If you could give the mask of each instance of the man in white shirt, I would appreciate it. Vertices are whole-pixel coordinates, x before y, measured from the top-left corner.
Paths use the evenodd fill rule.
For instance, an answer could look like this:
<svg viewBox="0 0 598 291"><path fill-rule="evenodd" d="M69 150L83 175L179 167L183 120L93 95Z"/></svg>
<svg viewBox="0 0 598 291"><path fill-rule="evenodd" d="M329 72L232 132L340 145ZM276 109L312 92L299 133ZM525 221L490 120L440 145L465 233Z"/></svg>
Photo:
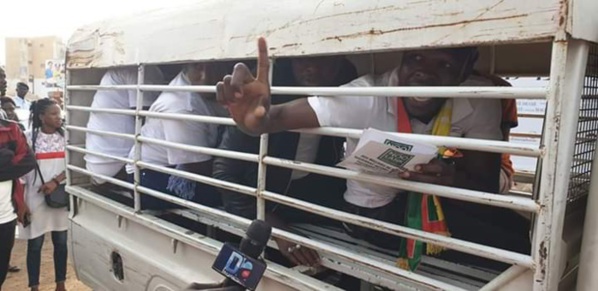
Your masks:
<svg viewBox="0 0 598 291"><path fill-rule="evenodd" d="M219 102L227 106L232 117L240 128L248 133L256 134L303 128L324 127L328 126L361 129L372 127L380 130L397 131L399 122L410 122L412 133L431 134L436 116L447 102L452 102L452 111L450 136L485 139L501 140L501 101L487 99L401 98L390 96L384 98L361 96L335 97L312 97L270 107L270 98L268 76L269 67L265 39L258 40L258 71L256 79L243 64L236 65L232 76L227 76L217 86ZM364 76L346 85L350 87L395 86L457 86L469 77L477 56L477 50L470 48L423 50L405 52L400 67L380 76ZM529 243L526 230L527 224L515 213L507 210L443 198L443 206L449 231L458 238L521 252L529 252ZM497 193L500 164L500 154L462 150L463 157L456 160L454 164L434 160L428 164L418 166L416 171L401 174L402 179ZM349 180L345 195L346 211L372 218L403 225L406 197L394 188ZM387 248L398 248L400 241L392 236L355 226L348 226L348 233ZM486 265L490 267L504 268L504 265L464 254L456 254L460 262ZM358 139L347 139L347 154L351 154L357 145ZM405 106L402 120L399 99ZM456 252L446 252L450 257Z"/></svg>
<svg viewBox="0 0 598 291"><path fill-rule="evenodd" d="M141 131L141 136L166 141L189 145L215 148L220 142L222 127L215 124L170 119L154 118L148 118ZM180 92L163 92L149 109L150 112L171 113L223 117L228 116L226 109L216 102L215 95L210 93ZM212 173L212 156L204 154L190 152L149 143L142 143L141 154L142 161L162 166L166 166L210 177ZM163 192L176 195L182 198L204 204L211 204L218 203L216 198L217 194L213 188L177 177L146 169L142 171L141 185ZM210 63L212 64L196 64L188 65L170 82L169 86L179 86L215 84L232 66L226 63L222 64ZM176 206L143 194L142 199L142 208L147 209L159 209ZM127 165L127 173L131 174L134 170L132 165ZM130 149L129 157L134 158L134 149ZM202 195L194 195L200 191Z"/></svg>
<svg viewBox="0 0 598 291"><path fill-rule="evenodd" d="M31 103L25 99L26 95L27 95L29 90L29 86L22 82L18 82L16 88L16 96L13 98L16 104L17 108L18 108L29 111L29 110Z"/></svg>
<svg viewBox="0 0 598 291"><path fill-rule="evenodd" d="M135 134L135 117L128 115L91 112L87 126L88 129L128 134ZM86 149L105 154L126 158L134 144L133 140L116 137L86 133ZM90 108L135 109L137 102L137 90L97 90ZM85 155L86 166L89 171L111 177L116 177L122 180L128 179L124 170L125 163L123 162L90 154ZM136 85L138 81L138 71L136 67L128 67L130 68L111 69L106 72L102 78L100 85ZM163 74L157 66L145 66L145 84L165 84ZM143 94L142 106L145 111L156 100L160 92L148 91ZM103 180L94 178L94 183L103 184Z"/></svg>

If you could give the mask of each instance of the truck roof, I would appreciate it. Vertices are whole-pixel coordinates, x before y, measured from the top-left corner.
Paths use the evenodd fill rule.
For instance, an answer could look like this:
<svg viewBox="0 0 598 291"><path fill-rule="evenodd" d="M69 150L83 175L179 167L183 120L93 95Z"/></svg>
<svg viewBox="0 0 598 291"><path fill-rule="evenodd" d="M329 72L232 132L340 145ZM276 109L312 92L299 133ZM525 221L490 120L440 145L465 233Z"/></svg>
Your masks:
<svg viewBox="0 0 598 291"><path fill-rule="evenodd" d="M549 41L566 32L579 39L598 42L598 0L551 0L535 1L505 0L495 1L461 0L438 1L434 0L408 1L384 0L368 1L314 0L250 0L246 1L228 0L205 0L200 2L95 23L78 29L69 40L67 52L67 67L71 69L133 65L141 63L161 63L254 58L256 54L255 40L260 36L266 36L273 57L381 52L413 48L533 43L543 42L549 47Z"/></svg>

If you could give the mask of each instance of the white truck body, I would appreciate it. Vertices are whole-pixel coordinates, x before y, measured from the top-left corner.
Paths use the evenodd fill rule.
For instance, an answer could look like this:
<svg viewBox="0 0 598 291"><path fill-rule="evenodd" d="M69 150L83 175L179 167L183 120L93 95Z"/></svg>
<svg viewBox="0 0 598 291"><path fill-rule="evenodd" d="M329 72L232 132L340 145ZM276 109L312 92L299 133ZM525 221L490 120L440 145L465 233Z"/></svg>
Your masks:
<svg viewBox="0 0 598 291"><path fill-rule="evenodd" d="M267 135L263 136L259 156L194 147L187 150L255 161L263 168L273 165L421 191L445 197L507 208L532 214L532 254L520 254L422 232L328 209L265 191L263 187L251 188L174 170L169 173L258 197L258 208L269 200L393 234L411 237L512 264L506 272L498 274L428 258L416 273L394 267L393 256L353 242L345 235L307 226L296 226L310 232L309 239L276 229L272 234L315 249L321 254L323 267L346 273L370 283L398 290L565 290L595 290L598 279L585 274L598 266L598 257L589 251L581 259L581 277L577 280L580 252L591 249L598 232L586 229L587 242L580 246L587 197L592 187L590 178L598 126L592 99L597 98L598 58L598 0L495 1L453 0L393 1L291 0L265 1L206 0L193 4L157 10L133 16L91 24L76 31L69 41L67 52L67 91L66 95L68 190L72 195L71 220L71 250L78 278L96 290L180 290L192 282L205 283L220 281L220 275L210 269L222 242L160 219L155 213L124 206L89 190L90 176L98 175L85 170L84 153L97 154L85 150L86 125L94 92L106 68L138 65L142 77L144 65L210 61L252 59L256 57L256 38L267 36L271 58L344 54L356 65L359 73L383 72L397 65L394 61L401 50L426 47L479 46L481 56L475 69L503 76L547 76L550 80L545 88L382 88L374 93L358 88L364 94L412 96L434 93L448 97L521 98L547 101L541 145L409 135L415 140L476 150L507 153L538 160L538 169L527 176L535 183L533 193L495 194L422 184L355 173L350 171L267 157ZM250 221L227 213L152 191L138 185L98 176L135 192L136 200L141 195L152 195L188 208L174 213L240 235ZM302 268L290 269L270 262L258 290L334 290L339 289L307 275ZM214 91L208 86L169 87L138 84L109 88L116 90L137 89L139 93L149 90ZM348 90L309 88L274 88L278 93L343 95ZM224 118L154 114L153 117L183 119L232 125L232 120ZM322 128L308 132L357 138L362 131L339 128ZM136 116L138 131L142 117L152 115L139 107L135 110L112 111ZM163 168L128 159L137 166L167 171ZM136 135L122 135L140 142L155 142ZM119 267L116 257L121 258L124 278L118 278ZM587 203L590 213L596 213L596 203ZM257 185L263 185L266 173L262 170Z"/></svg>

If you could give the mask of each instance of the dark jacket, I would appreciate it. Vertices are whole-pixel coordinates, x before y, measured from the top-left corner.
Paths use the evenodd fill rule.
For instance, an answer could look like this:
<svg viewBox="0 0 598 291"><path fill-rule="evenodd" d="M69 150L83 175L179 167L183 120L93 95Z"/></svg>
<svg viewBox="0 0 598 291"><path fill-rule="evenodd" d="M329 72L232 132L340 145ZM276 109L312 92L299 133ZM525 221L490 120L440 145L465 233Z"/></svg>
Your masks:
<svg viewBox="0 0 598 291"><path fill-rule="evenodd" d="M307 176L301 179L290 188L292 170L278 167L267 166L266 190L279 194L288 195L327 207L340 207L339 203L342 201L342 195L346 188L346 180L313 174ZM218 157L214 159L213 170L213 177L217 179L240 184L256 188L258 167L256 163ZM289 160L295 159L300 134L291 132L274 133L269 136L268 155ZM256 217L256 205L254 197L223 189L219 189L222 194L222 198L226 212L252 219ZM255 154L259 152L259 137L248 136L235 127L229 127L224 134L220 147L222 149ZM315 163L320 165L335 166L343 156L343 138L321 136L320 143ZM273 85L284 86L294 85L294 78L290 78L291 72L289 61L281 60L277 64ZM358 77L355 68L348 60L344 60L342 68L335 85L341 85L349 82ZM273 104L286 102L302 97L290 96L273 96L272 100ZM269 209L274 205L268 204Z"/></svg>
<svg viewBox="0 0 598 291"><path fill-rule="evenodd" d="M11 199L16 212L19 209L24 209L25 205L24 198L24 190L22 185L18 179L34 169L36 162L33 153L29 147L26 138L16 122L8 121L0 118L0 182L9 181L13 182L13 191Z"/></svg>

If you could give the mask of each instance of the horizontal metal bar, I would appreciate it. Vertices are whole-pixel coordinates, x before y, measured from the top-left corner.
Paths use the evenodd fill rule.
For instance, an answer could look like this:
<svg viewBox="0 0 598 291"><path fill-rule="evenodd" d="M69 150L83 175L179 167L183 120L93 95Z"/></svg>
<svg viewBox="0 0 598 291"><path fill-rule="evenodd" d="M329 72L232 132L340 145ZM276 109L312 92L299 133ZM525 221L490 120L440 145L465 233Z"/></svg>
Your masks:
<svg viewBox="0 0 598 291"><path fill-rule="evenodd" d="M544 119L546 115L542 114L524 113L520 113L516 115L520 118L529 118Z"/></svg>
<svg viewBox="0 0 598 291"><path fill-rule="evenodd" d="M83 168L72 165L67 165L67 169L70 170L83 174L87 175L91 177L96 177L116 185L127 189L132 190L134 189L134 185L131 183L126 182L109 176L98 174L87 170Z"/></svg>
<svg viewBox="0 0 598 291"><path fill-rule="evenodd" d="M439 98L483 98L506 99L546 99L546 88L488 87L467 87L463 86L445 87L414 87L404 86L402 87L271 87L271 94L301 95L306 96L379 96L383 97L388 96L418 97ZM145 91L210 92L215 92L215 86L178 86L156 85L70 85L66 89L73 91L110 90L134 90L139 89Z"/></svg>
<svg viewBox="0 0 598 291"><path fill-rule="evenodd" d="M543 151L536 146L526 145L509 142L478 139L474 139L454 137L436 136L430 135L387 132L408 141L427 143L437 146L455 147L460 149L499 153L505 153L517 156L536 157L542 156ZM359 139L364 130L356 129L352 129L329 127L297 130L297 132L315 134L343 137Z"/></svg>
<svg viewBox="0 0 598 291"><path fill-rule="evenodd" d="M154 144L170 148L173 148L191 152L199 153L208 155L234 159L246 161L251 162L258 162L258 154L252 154L227 150L205 147L188 145L172 142L151 138L141 136L137 139L144 143Z"/></svg>
<svg viewBox="0 0 598 291"><path fill-rule="evenodd" d="M109 136L116 137L133 140L136 138L133 134L128 134L112 132L108 131L96 130L78 126L68 125L66 127L67 130L71 130L89 133L93 134Z"/></svg>
<svg viewBox="0 0 598 291"><path fill-rule="evenodd" d="M221 188L229 190L234 191L252 196L256 196L256 189L251 187L224 181L205 176L187 172L166 167L152 164L144 162L139 161L135 163L140 167L164 173L181 177L198 182Z"/></svg>
<svg viewBox="0 0 598 291"><path fill-rule="evenodd" d="M533 260L531 256L474 243L463 240L439 235L389 223L367 218L357 215L351 214L299 200L268 191L264 191L263 197L269 200L316 214L379 231L402 237L413 239L430 243L465 253L487 258L498 261L523 266L529 268L533 268Z"/></svg>
<svg viewBox="0 0 598 291"><path fill-rule="evenodd" d="M72 111L82 111L86 112L103 113L116 114L134 116L136 111L133 109L125 109L103 108L95 108L84 106L80 106L68 105L67 104L66 109Z"/></svg>
<svg viewBox="0 0 598 291"><path fill-rule="evenodd" d="M115 156L93 151L83 148L70 145L67 145L67 150L69 150L85 154L88 154L114 160L120 161L126 163L131 163L131 165L134 161L135 160L131 159Z"/></svg>
<svg viewBox="0 0 598 291"><path fill-rule="evenodd" d="M197 115L188 114L172 113L153 112L147 111L140 111L139 115L142 116L152 118L170 119L175 120L193 121L200 122L232 126L236 126L235 122L231 118Z"/></svg>
<svg viewBox="0 0 598 291"><path fill-rule="evenodd" d="M535 138L537 139L542 137L542 135L541 134L523 133L513 132L509 134L511 135L509 136L513 137L530 138Z"/></svg>
<svg viewBox="0 0 598 291"><path fill-rule="evenodd" d="M398 137L415 142L423 142L438 146L454 147L467 150L485 151L499 153L505 153L518 156L537 157L541 156L542 152L538 147L534 146L498 141L437 136L415 134L397 133L391 133ZM147 117L202 122L217 124L235 126L234 121L230 118L170 113L162 113L145 111L141 111L139 115ZM352 129L328 127L321 128L293 130L297 132L324 135L353 138L359 139L364 130L356 129ZM74 126L67 126L69 128L99 134L118 136L123 134L92 130ZM75 107L76 109L85 107Z"/></svg>
<svg viewBox="0 0 598 291"><path fill-rule="evenodd" d="M450 187L431 184L408 181L397 178L392 178L351 171L343 169L311 164L271 157L265 157L264 162L269 165L276 166L341 178L387 186L408 191L421 192L447 198L511 209L529 212L537 212L540 208L535 201L528 198L516 197Z"/></svg>
<svg viewBox="0 0 598 291"><path fill-rule="evenodd" d="M505 99L546 99L547 88L527 88L505 87L467 87L463 86L445 87L416 87L404 86L402 87L271 87L271 94L303 95L308 96L391 96L414 97L441 98L482 98Z"/></svg>

